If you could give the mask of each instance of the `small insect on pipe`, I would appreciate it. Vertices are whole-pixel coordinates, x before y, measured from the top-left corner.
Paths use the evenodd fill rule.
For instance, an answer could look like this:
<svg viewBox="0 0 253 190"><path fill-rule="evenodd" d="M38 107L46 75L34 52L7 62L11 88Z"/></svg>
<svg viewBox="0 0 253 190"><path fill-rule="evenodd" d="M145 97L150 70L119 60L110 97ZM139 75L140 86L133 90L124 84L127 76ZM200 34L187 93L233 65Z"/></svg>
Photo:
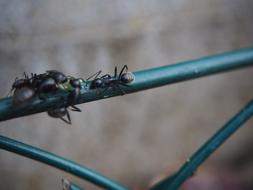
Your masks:
<svg viewBox="0 0 253 190"><path fill-rule="evenodd" d="M28 76L25 72L24 74L24 78L20 79L16 78L14 82L10 91L7 96L9 96L13 95L13 104L18 105L28 101L34 96L36 92L32 85L32 79L28 77Z"/></svg>
<svg viewBox="0 0 253 190"><path fill-rule="evenodd" d="M70 125L72 124L72 123L69 111L68 109L70 109L72 111L81 112L81 111L78 107L72 106L74 107L65 107L53 109L49 109L47 112L47 114L51 117L60 119L66 123Z"/></svg>
<svg viewBox="0 0 253 190"><path fill-rule="evenodd" d="M48 115L55 118L59 118L65 122L71 125L71 120L70 115L68 109L73 111L82 112L79 108L74 105L78 99L80 94L81 84L81 79L76 78L69 76L67 76L61 72L56 70L49 70L41 74L31 73L31 77L24 73L24 78L20 79L16 78L8 95L9 96L13 93L13 104L16 106L27 103L34 97L37 96L44 101L47 97L47 93L55 92L58 90L62 90L68 92L67 100L63 100L64 107L52 109L48 110Z"/></svg>
<svg viewBox="0 0 253 190"><path fill-rule="evenodd" d="M72 110L73 111L81 112L82 111L78 108L77 107L73 108L65 107L61 107L63 108L49 109L47 112L50 117L57 118L61 119L61 120L70 125L71 123L72 125L72 123L69 111L68 109Z"/></svg>
<svg viewBox="0 0 253 190"><path fill-rule="evenodd" d="M64 83L67 79L67 77L62 73L58 71L53 70L49 71L46 71L46 73L40 74L32 73L30 78L25 72L24 74L24 78L20 79L16 78L8 95L9 96L11 95L14 90L13 97L13 105L17 105L28 102L29 101L36 95L41 99L46 99L45 94L47 93L56 91L58 88L57 86L62 83Z"/></svg>
<svg viewBox="0 0 253 190"><path fill-rule="evenodd" d="M31 85L31 81L30 79L24 71L24 74L25 78L19 79L16 77L14 83L13 82L12 87L10 91L7 96L11 96L12 92L16 90L17 89L30 85Z"/></svg>
<svg viewBox="0 0 253 190"><path fill-rule="evenodd" d="M82 87L81 84L82 80L83 82L84 80L80 78L75 78L71 76L67 76L67 80L66 82L59 85L58 84L58 88L64 91L69 92L68 97L67 95L67 100L66 104L68 108L69 105L73 110L74 111L78 110L81 111L80 109L73 105L77 102L77 101L80 95L80 91Z"/></svg>
<svg viewBox="0 0 253 190"><path fill-rule="evenodd" d="M44 99L46 98L45 94L51 92L56 92L54 91L58 90L58 85L59 85L66 82L67 81L67 77L61 72L54 70L48 70L50 71L45 71L47 72L42 74L36 75L38 74L32 74L32 80L33 88L37 89L36 90L36 93L39 97L40 99Z"/></svg>
<svg viewBox="0 0 253 190"><path fill-rule="evenodd" d="M95 79L91 82L90 87L90 89L97 89L102 88L106 89L103 91L103 93L107 91L109 88L118 89L121 93L123 95L125 94L124 90L121 87L121 86L130 87L128 84L132 82L134 79L134 75L130 72L128 72L128 68L125 64L118 75L117 70L117 66L115 67L114 72L114 76L112 76L108 74L106 74L100 77L98 77L101 72L100 70L95 76Z"/></svg>
<svg viewBox="0 0 253 190"><path fill-rule="evenodd" d="M58 118L65 122L65 123L69 124L73 123L71 121L70 113L69 115L69 110L79 112L81 112L81 109L80 109L73 104L78 100L80 93L81 85L81 81L83 81L83 79L75 78L71 76L67 76L67 80L66 80L58 86L58 89L60 89L64 91L69 92L65 105L65 107L53 109L48 110L48 115L54 118Z"/></svg>
<svg viewBox="0 0 253 190"><path fill-rule="evenodd" d="M68 110L66 109L68 108L62 107L64 108L51 109L50 108L47 112L50 117L62 119L61 120L68 124L71 124L71 118ZM66 119L65 117L66 115Z"/></svg>
<svg viewBox="0 0 253 190"><path fill-rule="evenodd" d="M13 96L13 100L12 100L14 105L19 105L24 103L30 100L34 97L35 93L34 89L33 89L28 86L26 87L22 87L15 90Z"/></svg>

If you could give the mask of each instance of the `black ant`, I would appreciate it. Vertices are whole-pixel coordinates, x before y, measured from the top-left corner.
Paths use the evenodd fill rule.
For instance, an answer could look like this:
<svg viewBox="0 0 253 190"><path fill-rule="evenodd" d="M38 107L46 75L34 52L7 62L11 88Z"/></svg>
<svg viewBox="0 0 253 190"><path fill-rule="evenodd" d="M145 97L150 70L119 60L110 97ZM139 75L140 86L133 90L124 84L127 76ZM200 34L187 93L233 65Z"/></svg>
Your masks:
<svg viewBox="0 0 253 190"><path fill-rule="evenodd" d="M69 112L67 109L68 108L62 107L64 108L49 109L47 112L49 116L55 118L59 118L63 121L68 124L71 124L71 120ZM67 116L67 118L63 118L66 116Z"/></svg>
<svg viewBox="0 0 253 190"><path fill-rule="evenodd" d="M32 86L32 82L31 78L29 78L24 72L24 76L25 78L20 79L16 78L9 93L8 92L8 96L10 96L14 90L13 97L13 102L15 105L20 104L29 100L35 95L35 91Z"/></svg>
<svg viewBox="0 0 253 190"><path fill-rule="evenodd" d="M70 92L68 99L71 104L79 95L81 86L79 81L78 81L72 77L71 79L60 72L55 70L49 70L42 74L34 74L32 73L30 78L25 72L24 74L25 78L21 79L16 78L14 83L13 84L8 96L14 91L13 96L14 104L22 103L27 101L31 99L34 95L38 95L40 99L45 99L45 94L49 92L53 92L61 88L59 86L63 84L68 82L73 88L74 92Z"/></svg>
<svg viewBox="0 0 253 190"><path fill-rule="evenodd" d="M68 109L72 110L73 111L81 112L81 111L78 107L74 106L74 104L77 100L79 96L81 87L81 82L79 81L83 79L78 79L68 76L67 79L68 83L60 85L59 88L64 90L66 91L70 91L70 92L67 98L67 107L65 107L53 109L48 110L48 115L54 118L58 118L68 124L71 124L71 118ZM69 83L70 85L70 86L68 85Z"/></svg>
<svg viewBox="0 0 253 190"><path fill-rule="evenodd" d="M97 78L101 72L101 71L95 74L95 79L91 82L90 87L90 89L105 88L104 92L108 90L110 87L114 88L116 87L122 94L122 95L126 93L124 91L121 87L120 89L120 85L128 87L131 87L127 84L134 80L134 76L132 73L128 72L128 68L127 65L124 65L119 74L118 76L117 71L117 67L115 67L114 72L114 76L112 76L108 74L106 74L99 78Z"/></svg>
<svg viewBox="0 0 253 190"><path fill-rule="evenodd" d="M10 91L7 96L11 96L9 95L16 89L24 87L31 84L31 82L29 78L25 72L24 73L25 78L23 79L18 79L17 77L12 85L12 87Z"/></svg>
<svg viewBox="0 0 253 190"><path fill-rule="evenodd" d="M81 87L82 89L81 81L83 81L83 79L71 77L72 76L68 76L67 78L67 82L66 82L62 84L58 85L58 89L60 89L69 92L68 97L67 95L67 100L66 105L70 106L73 110L74 111L81 111L80 109L75 106L74 105L78 99L79 98Z"/></svg>
<svg viewBox="0 0 253 190"><path fill-rule="evenodd" d="M62 119L61 120L68 124L71 124L71 119L68 109L68 107L61 107L63 108L49 109L47 112L50 117ZM74 108L70 108L70 110L75 111L81 112L82 111L78 108L74 106L72 107ZM66 119L65 117L66 115Z"/></svg>
<svg viewBox="0 0 253 190"><path fill-rule="evenodd" d="M40 95L43 93L44 94L48 92L52 92L61 89L65 91L68 91L69 93L67 100L67 104L74 108L75 109L79 109L73 105L76 101L78 98L80 94L81 85L80 80L70 76L66 76L62 73L58 71L54 70L49 70L51 71L48 71L44 74L37 75L33 75L34 81L34 86L37 87L37 92L40 98L42 99L44 98Z"/></svg>
<svg viewBox="0 0 253 190"><path fill-rule="evenodd" d="M40 99L44 99L45 98L41 95L50 92L56 91L58 89L58 85L66 82L67 81L67 77L62 73L58 71L54 70L48 70L50 71L45 71L47 72L42 74L36 75L38 74L32 74L32 87L34 88Z"/></svg>
<svg viewBox="0 0 253 190"><path fill-rule="evenodd" d="M40 74L36 74L32 73L30 78L25 72L24 74L24 78L20 79L16 78L9 93L9 96L14 90L13 97L13 101L14 105L19 105L27 102L37 94L40 99L44 100L46 96L46 93L53 92L59 89L69 92L64 108L60 108L52 109L48 110L48 115L55 118L59 118L71 125L71 121L69 113L68 108L73 111L82 112L78 107L74 106L74 104L77 100L80 94L81 84L80 80L73 77L67 76L59 71L53 70L49 70L44 73ZM63 118L67 115L67 119Z"/></svg>
<svg viewBox="0 0 253 190"><path fill-rule="evenodd" d="M39 95L40 100L45 98L40 95L43 93L51 92L57 90L57 85L66 81L67 77L62 73L58 71L52 71L54 70L50 71L46 71L46 73L41 74L37 75L32 73L30 78L25 72L24 74L25 78L21 79L16 78L8 95L9 96L14 90L13 96L13 100L14 104L19 104L27 101L31 99L35 94Z"/></svg>

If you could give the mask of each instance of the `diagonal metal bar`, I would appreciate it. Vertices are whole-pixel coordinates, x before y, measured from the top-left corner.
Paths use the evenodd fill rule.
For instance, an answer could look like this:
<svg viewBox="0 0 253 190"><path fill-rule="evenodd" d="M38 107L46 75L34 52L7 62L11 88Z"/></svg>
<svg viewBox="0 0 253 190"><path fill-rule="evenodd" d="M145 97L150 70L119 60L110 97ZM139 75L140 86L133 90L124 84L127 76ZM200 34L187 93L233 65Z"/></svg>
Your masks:
<svg viewBox="0 0 253 190"><path fill-rule="evenodd" d="M84 189L74 184L71 184L69 188L69 190L84 190Z"/></svg>
<svg viewBox="0 0 253 190"><path fill-rule="evenodd" d="M126 93L131 93L161 86L178 82L188 80L205 76L222 72L245 67L249 66L253 66L253 48L247 48L249 49L244 49L221 54L210 56L195 60L183 62L176 64L135 72L134 73L135 80L130 84L130 88L128 87L122 86L123 91ZM50 108L54 108L57 106L64 106L64 100L68 94L66 91L52 94L45 100L41 100L36 98L28 104L23 106L14 106L12 103L12 98L5 98L0 100L0 121L6 120L23 116L46 111ZM89 89L90 81L84 81L82 87L81 94L77 104L98 100L115 96L122 95L122 92L118 89L112 88L103 93L104 89L100 90L93 90Z"/></svg>
<svg viewBox="0 0 253 190"><path fill-rule="evenodd" d="M73 183L71 183L69 187L69 190L85 190L85 189L80 187Z"/></svg>
<svg viewBox="0 0 253 190"><path fill-rule="evenodd" d="M194 172L217 148L221 146L223 142L224 142L238 129L247 121L253 116L253 100L250 102L238 113L226 124L212 137L181 167L176 174L163 180L152 187L151 190L174 190L178 189L181 184L189 177L193 175Z"/></svg>
<svg viewBox="0 0 253 190"><path fill-rule="evenodd" d="M62 170L77 176L105 189L118 190L127 190L127 188L112 180L106 177L101 174L74 162L61 157L43 150L21 142L12 139L4 136L0 135L0 148L32 159L46 164Z"/></svg>

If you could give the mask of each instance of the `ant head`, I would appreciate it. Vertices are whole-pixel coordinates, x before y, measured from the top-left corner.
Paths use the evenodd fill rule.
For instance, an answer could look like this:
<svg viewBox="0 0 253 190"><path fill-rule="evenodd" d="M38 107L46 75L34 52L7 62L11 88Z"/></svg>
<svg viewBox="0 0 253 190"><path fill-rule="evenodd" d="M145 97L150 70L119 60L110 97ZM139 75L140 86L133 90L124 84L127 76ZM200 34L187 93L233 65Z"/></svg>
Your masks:
<svg viewBox="0 0 253 190"><path fill-rule="evenodd" d="M19 88L30 84L28 83L30 82L29 79L18 79L17 81L16 79L12 86L14 88Z"/></svg>
<svg viewBox="0 0 253 190"><path fill-rule="evenodd" d="M132 73L128 72L127 72L123 74L122 73L120 80L124 83L129 83L133 81L134 79L134 75Z"/></svg>
<svg viewBox="0 0 253 190"><path fill-rule="evenodd" d="M54 78L55 80L58 84L67 82L67 78L64 74L60 73L59 73L55 75Z"/></svg>
<svg viewBox="0 0 253 190"><path fill-rule="evenodd" d="M81 88L81 84L79 79L74 79L70 80L70 83L72 87L77 88Z"/></svg>
<svg viewBox="0 0 253 190"><path fill-rule="evenodd" d="M67 77L61 72L54 70L49 70L51 71L47 71L48 75L52 77L56 82L58 84L63 83L67 81Z"/></svg>
<svg viewBox="0 0 253 190"><path fill-rule="evenodd" d="M101 79L95 79L94 82L94 86L97 88L101 87L103 83Z"/></svg>

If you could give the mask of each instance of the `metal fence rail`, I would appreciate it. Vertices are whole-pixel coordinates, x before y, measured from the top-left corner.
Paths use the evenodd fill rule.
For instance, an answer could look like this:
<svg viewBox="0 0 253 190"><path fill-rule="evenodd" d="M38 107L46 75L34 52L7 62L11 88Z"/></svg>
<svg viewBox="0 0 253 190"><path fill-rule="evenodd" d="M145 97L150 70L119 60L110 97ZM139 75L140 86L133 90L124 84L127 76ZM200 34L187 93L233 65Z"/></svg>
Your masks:
<svg viewBox="0 0 253 190"><path fill-rule="evenodd" d="M4 149L8 151L13 152L18 154L46 164L57 168L65 171L71 174L73 174L94 184L98 186L102 187L106 189L117 190L126 190L127 188L108 178L103 176L103 175L74 162L48 152L38 148L32 146L0 135L0 148Z"/></svg>
<svg viewBox="0 0 253 190"><path fill-rule="evenodd" d="M135 80L130 84L131 88L123 87L123 90L127 93L131 93L181 81L197 78L204 76L249 66L253 66L253 48L249 48L207 57L200 59L180 63L142 71L134 72ZM196 152L175 175L160 182L150 189L155 190L176 190L196 169L200 165L227 139L244 123L253 115L253 101L252 101L236 115ZM100 174L80 165L48 152L0 135L0 148L19 154L44 163L73 174L106 189L127 189L127 188L105 177ZM60 92L57 94L52 94L45 100L40 100L36 98L27 105L23 106L13 106L10 98L5 98L0 100L0 121L3 121L14 118L32 114L42 112L61 104L62 97L66 98L67 94L66 92ZM84 81L82 85L81 97L77 103L83 103L111 97L121 95L120 90L110 89L101 96L101 94L89 89L90 81ZM78 187L73 184L73 188Z"/></svg>
<svg viewBox="0 0 253 190"><path fill-rule="evenodd" d="M153 187L152 186L152 190L173 190L178 189L178 188L188 177L192 176L197 168L225 141L238 129L253 116L253 100L250 102L226 124L203 145L192 157L188 159L186 163L178 170L176 174L172 176L165 179L157 184Z"/></svg>
<svg viewBox="0 0 253 190"><path fill-rule="evenodd" d="M195 60L183 62L176 64L159 67L141 71L133 72L135 80L130 84L131 88L121 87L126 93L131 93L139 91L157 87L182 81L184 81L209 75L231 70L236 69L243 68L249 66L253 66L253 48L250 48L211 56ZM57 104L57 106L63 105L62 98L67 98L65 97L69 94L65 92L59 92L58 95L54 94L50 96L45 100L36 99L36 98L27 105L23 106L12 106L12 98L7 98L0 100L0 121L6 120L32 114L46 111L50 108L54 108ZM110 89L103 93L99 93L95 90L89 90L89 81L85 81L82 85L83 88L78 103L84 103L110 97L121 95L120 91L116 89Z"/></svg>

